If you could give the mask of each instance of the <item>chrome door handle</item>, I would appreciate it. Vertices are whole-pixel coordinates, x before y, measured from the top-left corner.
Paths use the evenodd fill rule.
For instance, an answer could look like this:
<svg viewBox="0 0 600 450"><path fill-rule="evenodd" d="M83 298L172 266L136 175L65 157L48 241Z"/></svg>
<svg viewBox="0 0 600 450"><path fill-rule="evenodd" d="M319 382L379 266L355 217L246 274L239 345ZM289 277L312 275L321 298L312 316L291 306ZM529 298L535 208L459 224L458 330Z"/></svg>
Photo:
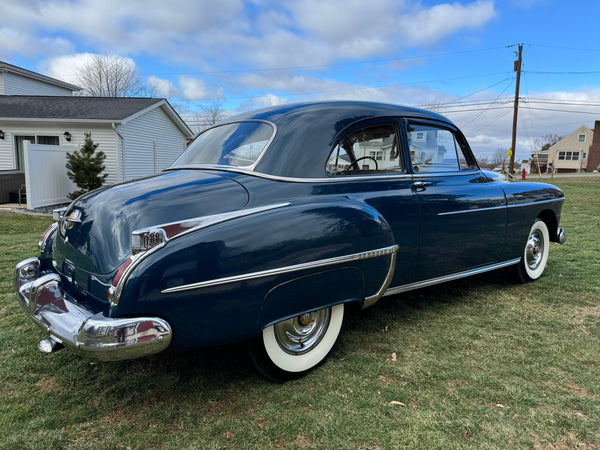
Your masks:
<svg viewBox="0 0 600 450"><path fill-rule="evenodd" d="M414 181L412 185L413 189L419 191L425 190L426 187L431 184L430 182L420 181Z"/></svg>

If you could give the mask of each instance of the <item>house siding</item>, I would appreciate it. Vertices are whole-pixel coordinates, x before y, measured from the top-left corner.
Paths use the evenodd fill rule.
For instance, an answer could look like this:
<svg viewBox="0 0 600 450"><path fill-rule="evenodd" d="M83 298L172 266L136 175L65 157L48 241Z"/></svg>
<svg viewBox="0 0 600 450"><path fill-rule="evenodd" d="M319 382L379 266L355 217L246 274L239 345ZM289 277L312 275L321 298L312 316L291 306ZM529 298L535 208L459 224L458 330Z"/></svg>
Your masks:
<svg viewBox="0 0 600 450"><path fill-rule="evenodd" d="M161 107L157 107L127 121L117 128L124 138L125 152L125 179L137 178L157 173L169 167L181 154L185 150L186 138L166 114Z"/></svg>
<svg viewBox="0 0 600 450"><path fill-rule="evenodd" d="M593 138L593 131L584 126L582 126L552 146L548 150L548 160L552 165L556 172L577 172L581 170L585 170L588 163L587 155ZM559 159L560 152L568 153L579 153L579 158L576 160ZM579 142L578 140L579 135L585 135L585 142ZM587 158L582 158L585 153Z"/></svg>
<svg viewBox="0 0 600 450"><path fill-rule="evenodd" d="M71 96L72 92L70 89L54 85L13 73L3 72L5 73L0 73L0 94L7 95L32 95L55 96Z"/></svg>
<svg viewBox="0 0 600 450"><path fill-rule="evenodd" d="M0 127L5 133L5 139L0 141L0 170L11 170L16 168L14 144L14 136L38 135L58 136L60 145L71 147L73 151L82 147L85 138L84 133L90 130L92 140L99 145L97 150L106 153L105 172L109 175L105 183L112 184L119 181L118 172L117 147L118 145L117 136L110 124L103 124L87 125L68 123L61 124L57 123L50 124L46 122L22 122L6 123L0 122ZM63 134L67 130L72 137L70 142L66 141Z"/></svg>

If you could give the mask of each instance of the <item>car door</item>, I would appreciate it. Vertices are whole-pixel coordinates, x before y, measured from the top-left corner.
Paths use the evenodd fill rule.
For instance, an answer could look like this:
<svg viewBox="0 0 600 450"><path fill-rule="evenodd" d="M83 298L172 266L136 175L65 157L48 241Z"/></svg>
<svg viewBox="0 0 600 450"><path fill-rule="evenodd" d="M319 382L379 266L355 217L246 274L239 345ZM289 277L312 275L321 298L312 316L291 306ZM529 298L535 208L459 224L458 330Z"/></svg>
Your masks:
<svg viewBox="0 0 600 450"><path fill-rule="evenodd" d="M462 134L453 127L426 121L406 121L406 134L411 170L413 174L412 188L418 199L420 210L419 255L416 270L417 282L473 270L502 262L506 228L506 200L503 190L484 176L478 168L473 156Z"/></svg>
<svg viewBox="0 0 600 450"><path fill-rule="evenodd" d="M419 210L417 196L412 187L412 176L408 173L404 154L401 150L400 125L395 119L387 119L369 120L356 124L341 134L327 162L327 174L336 178L336 191L365 203L376 209L382 215L393 231L395 243L399 245L394 273L390 287L412 283L415 279L418 250Z"/></svg>

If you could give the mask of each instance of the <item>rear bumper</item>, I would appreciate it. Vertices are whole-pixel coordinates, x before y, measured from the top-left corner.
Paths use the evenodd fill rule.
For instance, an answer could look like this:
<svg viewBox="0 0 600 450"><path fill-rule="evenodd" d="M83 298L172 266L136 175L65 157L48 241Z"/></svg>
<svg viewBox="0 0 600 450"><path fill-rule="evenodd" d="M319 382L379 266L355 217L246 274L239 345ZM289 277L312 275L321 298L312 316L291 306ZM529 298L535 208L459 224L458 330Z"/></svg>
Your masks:
<svg viewBox="0 0 600 450"><path fill-rule="evenodd" d="M164 319L153 317L116 318L107 317L102 313L95 313L78 302L62 289L60 276L54 273L42 274L40 270L40 259L30 258L19 263L15 269L14 283L19 303L35 323L48 333L51 345L39 345L42 351L53 351L61 344L71 348L76 352L94 359L107 361L137 358L161 352L169 346L172 338L171 326Z"/></svg>

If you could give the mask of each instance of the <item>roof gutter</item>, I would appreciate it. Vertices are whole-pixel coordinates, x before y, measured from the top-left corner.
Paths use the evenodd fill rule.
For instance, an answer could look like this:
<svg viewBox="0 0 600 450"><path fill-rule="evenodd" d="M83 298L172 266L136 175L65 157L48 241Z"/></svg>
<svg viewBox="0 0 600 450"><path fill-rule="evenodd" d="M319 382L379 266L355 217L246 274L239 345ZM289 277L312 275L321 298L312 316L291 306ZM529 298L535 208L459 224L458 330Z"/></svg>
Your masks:
<svg viewBox="0 0 600 450"><path fill-rule="evenodd" d="M113 122L112 125L111 123L113 129L119 138L121 142L121 146L122 150L121 155L121 162L123 170L123 179L118 181L125 181L127 178L126 174L125 155L125 141L123 136L119 131L117 127L117 124ZM118 159L118 154L117 157Z"/></svg>

